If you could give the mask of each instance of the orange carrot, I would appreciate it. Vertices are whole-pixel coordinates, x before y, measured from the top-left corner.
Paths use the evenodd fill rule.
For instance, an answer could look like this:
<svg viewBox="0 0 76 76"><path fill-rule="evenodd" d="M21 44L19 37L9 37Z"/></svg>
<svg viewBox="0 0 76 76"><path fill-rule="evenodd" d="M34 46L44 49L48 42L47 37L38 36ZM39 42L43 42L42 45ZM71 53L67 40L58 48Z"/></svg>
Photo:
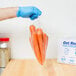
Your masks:
<svg viewBox="0 0 76 76"><path fill-rule="evenodd" d="M37 35L39 44L41 55L42 61L42 65L44 62L44 60L45 56L44 58L45 54L44 49L43 43L44 45L43 40L43 33L42 29L38 28L37 31Z"/></svg>
<svg viewBox="0 0 76 76"><path fill-rule="evenodd" d="M44 50L46 51L48 43L48 37L45 32L44 34L43 32L43 36L44 46Z"/></svg>
<svg viewBox="0 0 76 76"><path fill-rule="evenodd" d="M45 57L44 55L44 60L45 62L46 53L48 42L48 37L45 32L44 34L43 32L43 37L44 47Z"/></svg>
<svg viewBox="0 0 76 76"><path fill-rule="evenodd" d="M35 33L35 26L33 25L31 25L29 29L30 29L30 30L31 36L34 31Z"/></svg>
<svg viewBox="0 0 76 76"><path fill-rule="evenodd" d="M40 64L42 64L41 55L38 43L37 37L37 33L35 32L33 32L32 37L33 48L35 53L35 55Z"/></svg>
<svg viewBox="0 0 76 76"><path fill-rule="evenodd" d="M33 25L31 25L30 28L31 35L30 40L31 45L34 50L35 55L40 64L42 64L41 57L41 55L38 43L37 34L35 30L35 26Z"/></svg>
<svg viewBox="0 0 76 76"><path fill-rule="evenodd" d="M32 25L28 28L30 29L31 37L29 39L30 43L33 49L32 40L32 33L35 32L35 27L36 26Z"/></svg>

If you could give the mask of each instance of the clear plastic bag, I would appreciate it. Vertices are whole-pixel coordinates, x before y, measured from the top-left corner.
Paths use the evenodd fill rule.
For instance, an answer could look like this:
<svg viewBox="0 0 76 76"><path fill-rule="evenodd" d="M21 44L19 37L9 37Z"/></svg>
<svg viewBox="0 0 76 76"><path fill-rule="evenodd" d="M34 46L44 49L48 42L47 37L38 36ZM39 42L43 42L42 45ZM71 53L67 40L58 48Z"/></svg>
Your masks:
<svg viewBox="0 0 76 76"><path fill-rule="evenodd" d="M36 57L38 61L42 66L45 61L46 53L46 52L48 44L48 37L47 33L45 33L44 27L42 25L39 19L37 20L31 25L30 26L29 30L30 28L30 39L29 39L32 47L34 51Z"/></svg>

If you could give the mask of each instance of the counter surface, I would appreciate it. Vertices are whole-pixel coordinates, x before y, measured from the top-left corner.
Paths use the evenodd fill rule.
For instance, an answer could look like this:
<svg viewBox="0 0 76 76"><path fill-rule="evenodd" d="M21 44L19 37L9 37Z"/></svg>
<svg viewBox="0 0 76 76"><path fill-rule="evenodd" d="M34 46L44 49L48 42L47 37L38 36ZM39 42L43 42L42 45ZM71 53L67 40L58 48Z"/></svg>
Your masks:
<svg viewBox="0 0 76 76"><path fill-rule="evenodd" d="M45 64L42 66L35 60L27 59L25 60L11 60L5 69L1 76L76 76L76 66L74 65L61 64L57 63L56 59L50 59L46 60Z"/></svg>

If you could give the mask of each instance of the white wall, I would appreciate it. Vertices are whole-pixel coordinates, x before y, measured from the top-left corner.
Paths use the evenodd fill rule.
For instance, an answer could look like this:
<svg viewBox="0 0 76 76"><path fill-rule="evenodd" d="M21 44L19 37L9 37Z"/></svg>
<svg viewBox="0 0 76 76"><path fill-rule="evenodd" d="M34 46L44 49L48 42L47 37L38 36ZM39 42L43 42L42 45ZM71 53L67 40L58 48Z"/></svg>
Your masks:
<svg viewBox="0 0 76 76"><path fill-rule="evenodd" d="M47 51L47 58L56 58L57 54L57 40L62 37L76 36L76 0L0 0L0 7L8 7L23 6L25 5L26 6L28 5L33 6L31 5L36 6L41 9L43 14L42 15L39 20L42 24L42 26L49 36L49 43ZM36 21L32 21L28 19L16 18L12 19L3 21L0 21L0 32L3 33L12 33L12 42L11 46L12 50L11 49L12 58L35 58L34 54L30 46L29 41L29 25L33 23L34 22Z"/></svg>

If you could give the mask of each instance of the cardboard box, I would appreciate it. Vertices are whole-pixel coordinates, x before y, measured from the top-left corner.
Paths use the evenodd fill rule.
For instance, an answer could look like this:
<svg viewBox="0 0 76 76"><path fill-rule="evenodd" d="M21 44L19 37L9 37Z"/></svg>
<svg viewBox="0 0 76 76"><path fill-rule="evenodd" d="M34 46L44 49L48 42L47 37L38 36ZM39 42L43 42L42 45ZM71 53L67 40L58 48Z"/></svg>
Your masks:
<svg viewBox="0 0 76 76"><path fill-rule="evenodd" d="M69 39L65 38L67 39L60 39L58 42L58 54L57 61L60 63L72 64L76 65L76 39Z"/></svg>

